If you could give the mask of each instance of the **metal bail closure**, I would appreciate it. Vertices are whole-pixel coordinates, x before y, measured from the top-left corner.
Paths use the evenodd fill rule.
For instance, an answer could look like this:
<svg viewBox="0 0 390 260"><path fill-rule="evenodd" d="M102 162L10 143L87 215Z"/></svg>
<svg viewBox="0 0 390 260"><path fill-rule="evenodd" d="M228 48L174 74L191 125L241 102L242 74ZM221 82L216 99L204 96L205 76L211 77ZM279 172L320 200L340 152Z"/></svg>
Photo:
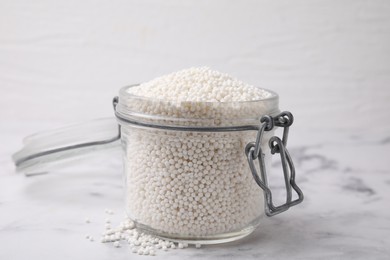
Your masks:
<svg viewBox="0 0 390 260"><path fill-rule="evenodd" d="M265 212L267 216L273 216L287 210L292 206L296 205L302 202L304 197L302 192L295 182L295 169L290 155L286 147L289 128L293 122L293 115L289 112L283 112L274 117L266 115L261 118L257 137L255 142L251 142L247 144L245 151L250 169L257 184L263 189L265 200ZM274 205L272 199L272 193L268 185L266 169L264 159L265 154L262 152L261 143L264 131L270 131L275 127L273 126L284 127L282 140L276 136L271 137L269 141L269 146L271 150L271 154L279 153L280 155L283 171L287 195L285 204L277 206ZM256 168L254 162L256 159L259 161L260 177L259 176ZM298 198L292 201L292 189L297 193Z"/></svg>

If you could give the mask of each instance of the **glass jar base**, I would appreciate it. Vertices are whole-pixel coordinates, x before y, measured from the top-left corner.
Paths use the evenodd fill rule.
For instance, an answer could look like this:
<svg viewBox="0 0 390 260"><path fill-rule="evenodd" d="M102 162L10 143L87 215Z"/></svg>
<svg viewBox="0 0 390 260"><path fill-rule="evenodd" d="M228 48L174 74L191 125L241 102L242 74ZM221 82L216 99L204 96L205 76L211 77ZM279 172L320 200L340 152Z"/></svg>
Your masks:
<svg viewBox="0 0 390 260"><path fill-rule="evenodd" d="M219 244L223 243L232 242L243 238L249 235L257 228L258 224L249 226L240 230L231 232L213 235L201 236L195 237L197 236L186 236L175 234L171 234L163 232L159 230L154 229L134 221L136 228L145 233L150 234L159 238L171 241L192 244L200 244L204 245Z"/></svg>

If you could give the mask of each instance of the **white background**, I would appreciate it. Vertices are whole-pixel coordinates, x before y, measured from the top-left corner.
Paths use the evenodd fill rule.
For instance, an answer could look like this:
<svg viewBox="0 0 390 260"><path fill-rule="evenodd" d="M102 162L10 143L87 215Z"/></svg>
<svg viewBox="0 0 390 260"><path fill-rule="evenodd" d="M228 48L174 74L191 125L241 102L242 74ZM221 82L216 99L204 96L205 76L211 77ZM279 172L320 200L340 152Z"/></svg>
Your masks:
<svg viewBox="0 0 390 260"><path fill-rule="evenodd" d="M147 81L161 75L192 66L207 66L233 75L246 82L273 90L280 94L281 108L292 111L296 118L296 131L340 131L346 134L364 135L367 127L374 128L381 138L386 138L390 129L390 124L386 114L389 110L390 85L390 2L377 0L249 1L181 1L177 0L155 1L90 1L43 1L3 0L0 4L0 124L2 135L16 131L12 121L32 122L31 128L22 130L24 134L71 122L112 115L111 99L123 85ZM41 127L34 125L41 121Z"/></svg>

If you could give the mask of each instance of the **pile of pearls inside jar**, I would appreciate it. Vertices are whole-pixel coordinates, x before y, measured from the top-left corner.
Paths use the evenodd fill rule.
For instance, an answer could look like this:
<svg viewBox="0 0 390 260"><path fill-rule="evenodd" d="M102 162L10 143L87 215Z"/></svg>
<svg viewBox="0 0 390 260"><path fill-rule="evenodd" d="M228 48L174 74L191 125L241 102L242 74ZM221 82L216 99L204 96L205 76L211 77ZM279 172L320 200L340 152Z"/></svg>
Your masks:
<svg viewBox="0 0 390 260"><path fill-rule="evenodd" d="M257 227L264 213L264 200L263 193L252 177L244 151L246 145L256 139L256 131L212 131L214 127L231 127L245 125L258 125L262 115L278 113L278 98L275 93L245 83L230 76L204 67L187 69L163 76L142 84L123 88L120 93L116 111L118 116L127 120L120 120L126 190L126 213L139 229L155 235L180 241L194 241L204 243L215 243L231 241L247 235ZM266 132L261 145L264 151L268 151L267 143L273 131ZM208 127L211 131L196 132L196 127ZM173 131L170 127L177 127Z"/></svg>

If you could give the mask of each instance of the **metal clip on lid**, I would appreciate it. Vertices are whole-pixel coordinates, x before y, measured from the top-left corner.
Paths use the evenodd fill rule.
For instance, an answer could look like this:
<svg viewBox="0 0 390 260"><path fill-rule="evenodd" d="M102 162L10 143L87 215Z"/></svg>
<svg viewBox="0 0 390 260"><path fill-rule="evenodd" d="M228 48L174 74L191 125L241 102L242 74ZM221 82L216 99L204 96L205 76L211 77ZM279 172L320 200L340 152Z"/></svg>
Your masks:
<svg viewBox="0 0 390 260"><path fill-rule="evenodd" d="M303 201L304 196L302 192L295 182L295 169L290 155L286 147L289 128L293 122L293 115L289 112L283 112L274 117L266 115L261 118L260 123L261 123L257 135L256 142L252 142L248 143L245 149L245 153L253 176L256 182L263 190L266 204L265 207L265 212L267 216L273 216L287 210L292 206L296 205ZM271 154L279 153L281 160L287 194L286 202L284 204L277 206L274 205L272 199L272 193L268 185L266 169L264 159L265 154L262 152L261 143L264 131L271 131L275 126L282 127L284 128L282 140L276 136L271 137L269 141L269 146L271 150ZM257 159L259 163L261 177L260 178L253 162ZM292 189L297 193L298 198L292 201Z"/></svg>

